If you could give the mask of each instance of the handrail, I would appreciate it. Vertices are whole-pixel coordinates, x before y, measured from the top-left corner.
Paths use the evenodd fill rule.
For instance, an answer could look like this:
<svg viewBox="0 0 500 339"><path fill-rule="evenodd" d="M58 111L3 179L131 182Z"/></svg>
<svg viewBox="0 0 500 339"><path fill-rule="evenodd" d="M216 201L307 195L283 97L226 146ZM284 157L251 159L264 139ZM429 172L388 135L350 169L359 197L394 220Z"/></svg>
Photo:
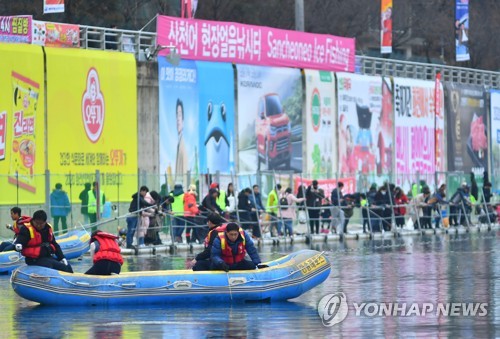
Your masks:
<svg viewBox="0 0 500 339"><path fill-rule="evenodd" d="M382 58L372 57L357 54L356 58L358 71L362 74L371 75L390 76L429 80L434 81L436 73L441 72L443 81L465 84L476 85L483 85L490 88L500 88L500 72L482 70L438 64L434 64ZM156 32L150 32L99 27L80 25L80 46L85 49L112 50L133 53L138 61L146 61L145 52L146 47L152 49L156 44L157 35Z"/></svg>

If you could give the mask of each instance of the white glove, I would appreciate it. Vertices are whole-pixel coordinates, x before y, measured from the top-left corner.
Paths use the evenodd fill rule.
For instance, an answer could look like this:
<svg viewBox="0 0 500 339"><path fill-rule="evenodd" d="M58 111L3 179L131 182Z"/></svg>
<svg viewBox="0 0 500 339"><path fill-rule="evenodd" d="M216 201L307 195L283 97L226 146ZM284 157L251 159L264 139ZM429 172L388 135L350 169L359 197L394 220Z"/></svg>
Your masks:
<svg viewBox="0 0 500 339"><path fill-rule="evenodd" d="M60 262L67 266L68 264L67 259L65 258L63 258Z"/></svg>
<svg viewBox="0 0 500 339"><path fill-rule="evenodd" d="M20 252L21 252L23 248L22 244L16 244L15 247L15 251Z"/></svg>

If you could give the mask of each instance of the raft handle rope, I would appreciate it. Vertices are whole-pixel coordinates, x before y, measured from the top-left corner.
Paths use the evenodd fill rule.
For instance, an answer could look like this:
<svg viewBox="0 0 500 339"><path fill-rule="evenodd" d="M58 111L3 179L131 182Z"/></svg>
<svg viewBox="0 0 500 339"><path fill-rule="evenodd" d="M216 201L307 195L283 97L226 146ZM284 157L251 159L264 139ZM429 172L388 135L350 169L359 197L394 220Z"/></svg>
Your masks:
<svg viewBox="0 0 500 339"><path fill-rule="evenodd" d="M287 278L302 270L307 267L311 266L313 264L309 264L301 268L293 271L288 274L284 276L279 277L272 279L256 279L244 282L239 283L238 285L243 285L252 282L269 282L282 280ZM90 288L104 286L120 288L127 290L135 290L139 289L131 286L132 284L125 283L117 284L111 283L113 284L90 284L84 287ZM74 286L83 287L81 283L71 281L66 279L62 276L44 276L46 277L55 279L59 279L69 284ZM140 290L155 290L168 288L173 287L176 282L162 286L151 288L140 288ZM232 293L231 284L228 271L226 273L231 300L232 300ZM193 286L202 287L209 287L214 288L214 286L205 285L197 283L192 283ZM323 255L325 251L316 254L309 259L314 259L318 257ZM31 274L23 272L17 272L18 274L22 274L31 278Z"/></svg>

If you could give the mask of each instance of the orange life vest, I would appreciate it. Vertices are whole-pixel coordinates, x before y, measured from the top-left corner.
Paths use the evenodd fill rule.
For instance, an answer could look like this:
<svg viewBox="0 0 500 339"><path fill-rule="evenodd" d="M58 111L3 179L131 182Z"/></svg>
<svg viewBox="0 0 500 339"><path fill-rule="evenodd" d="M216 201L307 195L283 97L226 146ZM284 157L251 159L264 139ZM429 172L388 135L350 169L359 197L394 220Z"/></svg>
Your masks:
<svg viewBox="0 0 500 339"><path fill-rule="evenodd" d="M28 223L30 223L31 219L31 217L27 216L20 216L20 218L14 222L12 229L17 237L18 233L19 235L20 228L19 224L20 225Z"/></svg>
<svg viewBox="0 0 500 339"><path fill-rule="evenodd" d="M232 248L227 243L225 232L219 232L218 235L221 242L221 251L222 259L225 263L230 264L234 264L240 262L245 258L246 252L246 242L244 230L240 228L239 232L242 239L238 244L237 253L233 253Z"/></svg>
<svg viewBox="0 0 500 339"><path fill-rule="evenodd" d="M22 250L22 255L28 258L38 259L40 256L42 242L42 238L41 233L36 230L34 226L29 223L25 223L24 226L28 228L30 235L30 239L27 244ZM51 225L47 223L47 227L49 227L49 235L48 239L49 245L54 254L56 249L52 242L54 239L54 237Z"/></svg>
<svg viewBox="0 0 500 339"><path fill-rule="evenodd" d="M216 227L210 230L206 237L204 241L204 247L206 248L210 245L209 243L211 236L212 232L217 232L217 233L225 231L227 224L223 224L223 225Z"/></svg>
<svg viewBox="0 0 500 339"><path fill-rule="evenodd" d="M123 259L120 253L122 251L116 241L118 238L117 236L104 232L100 232L92 237L91 242L95 241L99 241L99 250L95 254L93 258L94 263L101 260L108 260L119 263L121 266L123 263Z"/></svg>

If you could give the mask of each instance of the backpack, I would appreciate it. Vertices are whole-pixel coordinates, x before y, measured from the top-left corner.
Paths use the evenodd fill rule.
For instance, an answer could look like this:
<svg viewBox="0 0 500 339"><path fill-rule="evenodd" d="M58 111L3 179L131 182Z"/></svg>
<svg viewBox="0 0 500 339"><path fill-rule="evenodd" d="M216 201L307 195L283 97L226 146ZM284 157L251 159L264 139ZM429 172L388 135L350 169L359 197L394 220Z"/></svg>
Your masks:
<svg viewBox="0 0 500 339"><path fill-rule="evenodd" d="M288 209L289 205L288 207L288 201L286 197L287 196L282 196L279 201L279 203L281 210L285 210Z"/></svg>

